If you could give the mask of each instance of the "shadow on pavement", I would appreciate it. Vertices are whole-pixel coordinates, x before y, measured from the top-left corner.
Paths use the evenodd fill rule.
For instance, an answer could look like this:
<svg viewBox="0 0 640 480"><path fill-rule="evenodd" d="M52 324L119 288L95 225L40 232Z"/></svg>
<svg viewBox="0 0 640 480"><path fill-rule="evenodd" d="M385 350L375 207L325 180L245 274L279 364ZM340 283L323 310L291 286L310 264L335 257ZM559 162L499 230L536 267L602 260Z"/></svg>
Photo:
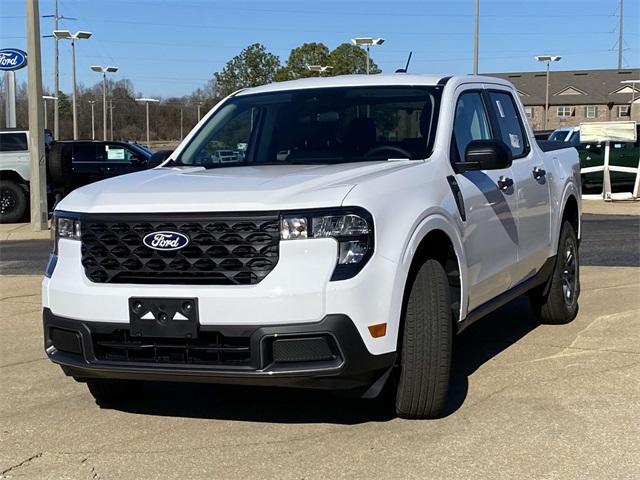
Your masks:
<svg viewBox="0 0 640 480"><path fill-rule="evenodd" d="M278 423L329 423L350 425L368 422L384 422L394 418L389 401L383 397L373 400L366 400L335 394L327 391L260 387L159 382L146 384L144 392L140 398L113 407L123 411L149 415ZM450 397L450 401L445 415L450 415L459 409L465 401L468 390L468 377L489 360L525 336L537 326L526 297L522 297L500 309L493 314L471 326L456 339Z"/></svg>

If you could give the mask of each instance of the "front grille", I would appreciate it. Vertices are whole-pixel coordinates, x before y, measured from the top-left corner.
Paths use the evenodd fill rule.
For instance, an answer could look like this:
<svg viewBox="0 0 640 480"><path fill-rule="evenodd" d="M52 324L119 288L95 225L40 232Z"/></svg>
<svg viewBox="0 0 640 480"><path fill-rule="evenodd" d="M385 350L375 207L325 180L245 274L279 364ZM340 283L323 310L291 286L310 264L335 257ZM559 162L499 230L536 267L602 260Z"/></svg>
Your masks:
<svg viewBox="0 0 640 480"><path fill-rule="evenodd" d="M187 217L181 217L155 214L149 215L94 216L82 219L82 263L87 277L94 283L157 283L225 285L249 285L259 283L277 264L279 256L279 218L277 214L223 216L214 214L191 214ZM187 235L191 242L181 250L163 251L151 249L143 244L144 235L158 231L171 231Z"/></svg>
<svg viewBox="0 0 640 480"><path fill-rule="evenodd" d="M200 332L197 338L193 339L181 338L177 339L169 338L139 338L131 337L128 330L123 329L107 333L93 333L92 338L95 357L100 361L123 362L143 362L179 365L206 365L249 366L251 361L250 346L250 337L227 337L217 332Z"/></svg>

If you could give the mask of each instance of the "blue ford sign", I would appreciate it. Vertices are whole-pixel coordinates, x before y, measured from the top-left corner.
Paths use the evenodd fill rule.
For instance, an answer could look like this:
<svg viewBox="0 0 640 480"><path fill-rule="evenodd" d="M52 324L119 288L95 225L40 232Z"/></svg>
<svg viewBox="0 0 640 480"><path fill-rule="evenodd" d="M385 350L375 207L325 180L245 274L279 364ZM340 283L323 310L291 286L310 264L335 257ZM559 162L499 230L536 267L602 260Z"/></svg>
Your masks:
<svg viewBox="0 0 640 480"><path fill-rule="evenodd" d="M148 247L155 250L165 251L178 250L188 245L190 241L189 237L180 233L168 231L157 231L146 235L143 239L143 243Z"/></svg>
<svg viewBox="0 0 640 480"><path fill-rule="evenodd" d="M27 65L27 53L18 49L9 48L0 50L0 70L5 71L9 71L21 69Z"/></svg>

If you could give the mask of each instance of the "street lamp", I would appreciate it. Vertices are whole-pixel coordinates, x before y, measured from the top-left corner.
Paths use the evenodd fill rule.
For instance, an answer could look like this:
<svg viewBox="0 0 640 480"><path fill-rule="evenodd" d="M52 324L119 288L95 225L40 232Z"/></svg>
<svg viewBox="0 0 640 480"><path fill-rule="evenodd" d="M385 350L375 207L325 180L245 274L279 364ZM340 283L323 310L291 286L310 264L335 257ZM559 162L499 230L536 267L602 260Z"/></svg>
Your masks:
<svg viewBox="0 0 640 480"><path fill-rule="evenodd" d="M144 102L146 105L146 133L147 147L151 148L150 147L150 137L149 133L150 129L149 124L149 103L158 102L160 101L158 99L150 98L137 98L136 101L140 102Z"/></svg>
<svg viewBox="0 0 640 480"><path fill-rule="evenodd" d="M352 39L352 43L357 46L366 46L367 59L366 60L366 74L369 75L370 69L370 46L381 45L386 41L382 38L362 37L357 37Z"/></svg>
<svg viewBox="0 0 640 480"><path fill-rule="evenodd" d="M44 125L45 131L48 127L47 126L47 116L48 118L47 109L47 100L52 100L56 101L59 97L48 95L43 95L42 97L44 101Z"/></svg>
<svg viewBox="0 0 640 480"><path fill-rule="evenodd" d="M72 71L73 93L72 101L73 123L73 136L74 140L78 140L77 108L76 107L76 66L75 43L76 40L87 39L92 36L92 32L82 31L78 31L74 34L72 34L67 30L54 30L53 35L57 40L62 39L70 40L72 47Z"/></svg>
<svg viewBox="0 0 640 480"><path fill-rule="evenodd" d="M332 69L333 69L333 66L327 65L326 66L320 65L306 65L306 67L309 71L318 73L318 77L319 76L323 75L321 74L327 72Z"/></svg>
<svg viewBox="0 0 640 480"><path fill-rule="evenodd" d="M539 56L535 56L535 60L542 62L546 62L546 87L545 102L544 127L545 131L547 128L548 119L549 97L549 79L550 63L558 61L563 57L560 56L543 55Z"/></svg>
<svg viewBox="0 0 640 480"><path fill-rule="evenodd" d="M118 67L112 66L107 66L105 67L97 65L92 65L91 70L95 72L102 73L103 77L103 138L106 142L107 138L107 112L106 89L106 73L114 73L118 71Z"/></svg>

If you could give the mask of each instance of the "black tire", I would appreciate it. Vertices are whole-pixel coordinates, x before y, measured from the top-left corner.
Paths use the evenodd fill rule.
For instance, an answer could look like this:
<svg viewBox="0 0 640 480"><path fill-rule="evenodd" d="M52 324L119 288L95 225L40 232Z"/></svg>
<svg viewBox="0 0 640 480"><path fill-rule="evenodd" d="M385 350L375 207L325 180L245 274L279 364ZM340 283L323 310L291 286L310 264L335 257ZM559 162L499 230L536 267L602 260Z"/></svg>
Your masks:
<svg viewBox="0 0 640 480"><path fill-rule="evenodd" d="M26 212L28 203L27 193L23 187L15 181L4 179L0 181L0 223L14 223L20 221L24 216Z"/></svg>
<svg viewBox="0 0 640 480"><path fill-rule="evenodd" d="M452 354L453 326L451 308L450 292L446 273L442 265L434 259L429 259L418 270L409 289L403 320L404 328L400 354L400 370L397 380L397 389L395 399L395 409L398 416L406 418L438 418L444 414L449 389Z"/></svg>
<svg viewBox="0 0 640 480"><path fill-rule="evenodd" d="M577 235L573 226L570 222L564 221L561 229L555 266L548 284L532 293L530 296L533 309L541 323L557 325L569 323L578 315L578 300L580 292L579 265L579 253Z"/></svg>
<svg viewBox="0 0 640 480"><path fill-rule="evenodd" d="M142 390L143 383L139 381L125 380L90 379L86 381L87 386L91 394L94 398L97 404L104 407L117 405L122 403L135 401L139 396Z"/></svg>
<svg viewBox="0 0 640 480"><path fill-rule="evenodd" d="M56 187L69 187L72 182L72 164L70 156L64 157L62 154L63 148L63 144L54 144L47 156L47 171L49 182Z"/></svg>

